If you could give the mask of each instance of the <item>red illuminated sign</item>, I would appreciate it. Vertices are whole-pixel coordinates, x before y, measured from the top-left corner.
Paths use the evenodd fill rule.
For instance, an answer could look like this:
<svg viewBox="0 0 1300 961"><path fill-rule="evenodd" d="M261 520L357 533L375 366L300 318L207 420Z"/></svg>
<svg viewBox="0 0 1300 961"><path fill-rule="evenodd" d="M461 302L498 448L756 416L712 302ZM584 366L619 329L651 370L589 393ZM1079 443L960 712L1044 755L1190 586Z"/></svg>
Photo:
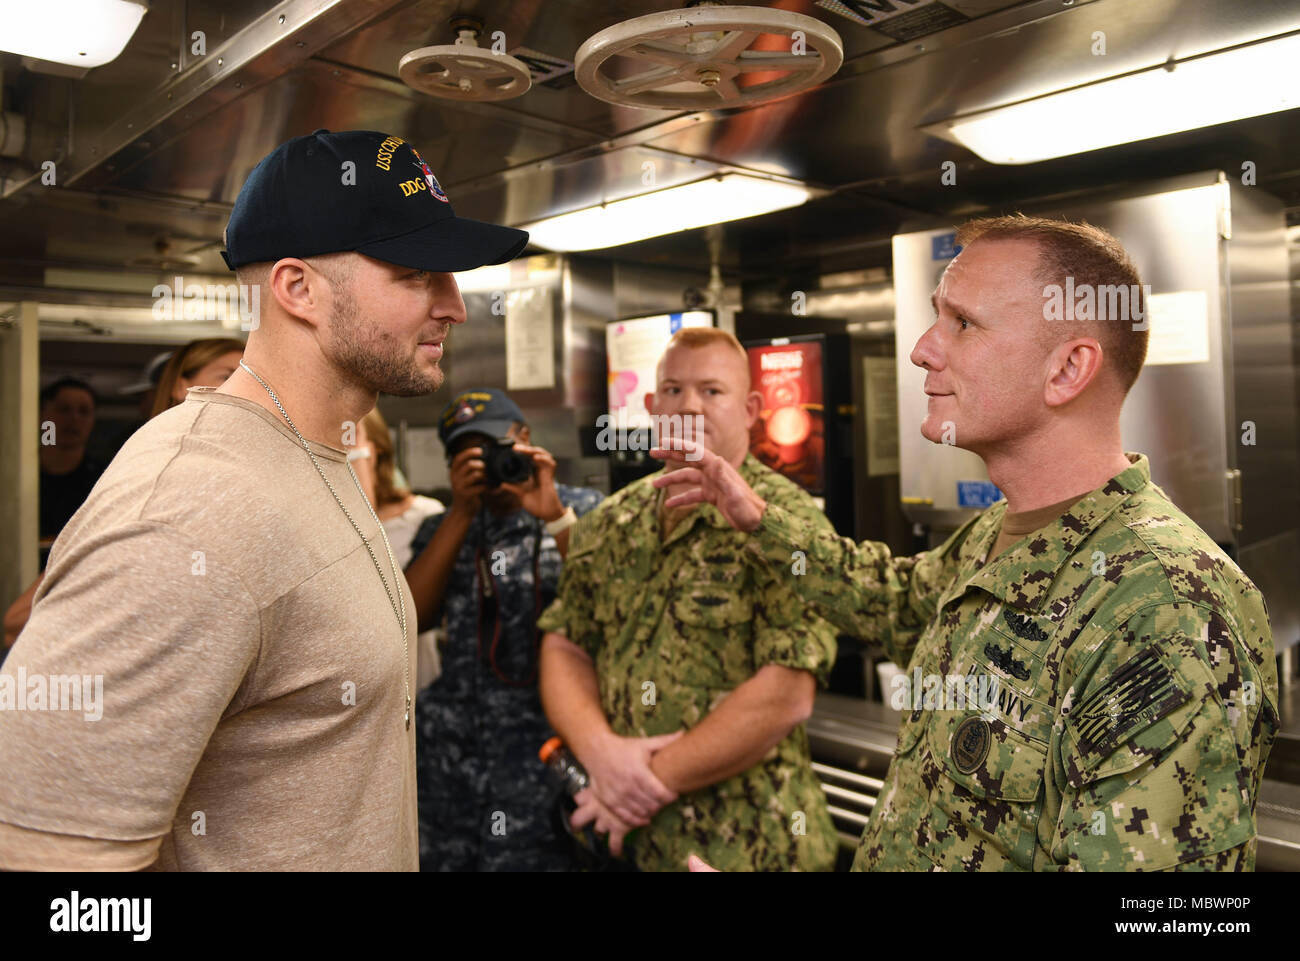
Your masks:
<svg viewBox="0 0 1300 961"><path fill-rule="evenodd" d="M825 424L822 349L820 340L775 346L748 347L752 386L763 398L760 416L751 429L750 452L763 463L797 483L810 493L819 496L825 493Z"/></svg>

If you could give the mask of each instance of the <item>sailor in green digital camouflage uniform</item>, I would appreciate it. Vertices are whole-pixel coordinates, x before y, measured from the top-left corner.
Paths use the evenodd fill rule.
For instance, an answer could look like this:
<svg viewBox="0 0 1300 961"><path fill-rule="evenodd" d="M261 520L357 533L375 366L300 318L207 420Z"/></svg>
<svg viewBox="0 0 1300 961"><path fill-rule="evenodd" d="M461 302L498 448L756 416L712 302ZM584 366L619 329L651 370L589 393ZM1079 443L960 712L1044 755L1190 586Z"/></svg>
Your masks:
<svg viewBox="0 0 1300 961"><path fill-rule="evenodd" d="M838 844L822 790L812 770L804 721L811 713L816 684L827 682L836 651L834 628L807 613L788 580L743 551L747 536L733 529L710 506L662 514L663 495L645 477L610 497L576 525L557 599L537 623L545 631L540 686L548 718L593 778L594 789L584 794L575 825L594 818L596 830L611 833L611 847L632 827L631 857L640 870L685 870L690 852L706 853L731 870L831 870ZM746 355L734 337L716 330L687 329L678 334L660 362L658 388L647 405L656 413L702 415L705 443L733 461L749 484L786 510L804 530L834 532L809 495L747 454L749 427L758 412L759 396L750 392Z"/></svg>
<svg viewBox="0 0 1300 961"><path fill-rule="evenodd" d="M1256 854L1255 806L1264 765L1277 727L1277 682L1270 629L1260 592L1223 551L1151 483L1147 458L1120 453L1118 409L1145 356L1146 334L1128 322L1082 321L1033 334L1045 283L1137 283L1136 272L1116 240L1094 228L1018 217L969 223L957 236L963 248L936 290L937 320L912 351L932 400L921 432L932 441L954 427L957 445L979 452L1007 498L971 520L940 547L914 557L894 558L883 544L853 542L809 530L777 504L763 505L705 454L688 500L707 499L752 536L749 549L778 572L796 549L807 552L807 576L790 579L810 606L846 632L879 639L907 675L897 751L854 860L858 870L1251 870Z"/></svg>

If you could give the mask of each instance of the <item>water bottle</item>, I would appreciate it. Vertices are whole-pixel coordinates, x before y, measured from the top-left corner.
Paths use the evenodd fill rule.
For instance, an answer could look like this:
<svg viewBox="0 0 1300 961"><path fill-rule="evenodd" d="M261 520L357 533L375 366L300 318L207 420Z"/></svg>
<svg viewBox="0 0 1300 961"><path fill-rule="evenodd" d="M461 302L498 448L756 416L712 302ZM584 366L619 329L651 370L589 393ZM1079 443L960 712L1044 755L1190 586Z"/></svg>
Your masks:
<svg viewBox="0 0 1300 961"><path fill-rule="evenodd" d="M568 795L572 797L589 786L590 780L585 770L573 755L566 749L560 737L552 737L544 743L539 752L539 758L550 770L552 775Z"/></svg>
<svg viewBox="0 0 1300 961"><path fill-rule="evenodd" d="M543 744L538 757L551 773L552 778L567 796L562 809L560 820L565 831L573 837L573 830L568 820L576 808L573 796L590 786L590 779L586 771L558 737L552 737ZM636 870L630 859L630 838L624 841L624 858L615 858L609 851L606 839L596 836L592 824L587 824L582 832L587 844L578 844L579 859L589 870L622 872Z"/></svg>

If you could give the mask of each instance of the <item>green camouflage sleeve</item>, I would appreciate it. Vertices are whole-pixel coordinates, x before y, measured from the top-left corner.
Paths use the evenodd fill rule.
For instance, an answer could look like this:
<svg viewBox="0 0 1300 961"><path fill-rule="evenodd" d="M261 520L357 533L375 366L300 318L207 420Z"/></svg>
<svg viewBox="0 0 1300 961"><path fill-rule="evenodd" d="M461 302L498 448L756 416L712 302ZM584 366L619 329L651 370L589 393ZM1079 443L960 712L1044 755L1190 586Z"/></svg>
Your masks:
<svg viewBox="0 0 1300 961"><path fill-rule="evenodd" d="M1259 760L1274 727L1276 693L1269 672L1242 654L1255 648L1241 644L1221 614L1182 600L1144 608L1111 632L1098 632L1097 649L1065 695L1055 730L1059 751L1052 767L1062 798L1052 850L1056 863L1078 870L1158 870L1228 863L1232 849L1240 848L1243 869L1254 869L1255 807L1262 772Z"/></svg>
<svg viewBox="0 0 1300 961"><path fill-rule="evenodd" d="M757 593L762 599L755 607L753 646L754 665L756 669L766 664L775 664L812 673L821 688L827 687L837 652L837 632L831 624L811 612L787 584L771 580L768 572L766 584L760 577Z"/></svg>
<svg viewBox="0 0 1300 961"><path fill-rule="evenodd" d="M594 615L594 603L596 592L592 578L595 552L600 542L597 521L602 512L598 508L581 518L571 530L569 549L561 570L556 598L539 617L537 624L539 631L559 633L584 650L594 661L604 636Z"/></svg>
<svg viewBox="0 0 1300 961"><path fill-rule="evenodd" d="M938 597L953 578L951 558L978 516L960 529L942 546L912 557L894 557L885 543L867 541L860 544L838 535L831 527L812 528L784 507L770 502L748 545L776 577L790 582L798 596L828 622L845 634L882 643L891 660L906 669L919 637L937 608Z"/></svg>

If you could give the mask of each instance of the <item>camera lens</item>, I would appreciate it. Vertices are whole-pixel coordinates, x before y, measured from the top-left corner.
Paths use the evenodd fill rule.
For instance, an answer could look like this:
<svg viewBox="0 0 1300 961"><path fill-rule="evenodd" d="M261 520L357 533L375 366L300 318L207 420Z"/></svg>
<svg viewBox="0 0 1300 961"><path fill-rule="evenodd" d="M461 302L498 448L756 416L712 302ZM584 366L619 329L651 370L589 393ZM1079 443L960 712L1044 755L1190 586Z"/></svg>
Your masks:
<svg viewBox="0 0 1300 961"><path fill-rule="evenodd" d="M532 474L532 462L530 458L523 457L512 450L503 454L499 466L499 472L504 483L517 484L526 482Z"/></svg>
<svg viewBox="0 0 1300 961"><path fill-rule="evenodd" d="M513 441L507 438L498 439L495 445L487 451L485 458L485 473L488 486L495 487L501 484L524 484L535 474L532 458L516 453Z"/></svg>

